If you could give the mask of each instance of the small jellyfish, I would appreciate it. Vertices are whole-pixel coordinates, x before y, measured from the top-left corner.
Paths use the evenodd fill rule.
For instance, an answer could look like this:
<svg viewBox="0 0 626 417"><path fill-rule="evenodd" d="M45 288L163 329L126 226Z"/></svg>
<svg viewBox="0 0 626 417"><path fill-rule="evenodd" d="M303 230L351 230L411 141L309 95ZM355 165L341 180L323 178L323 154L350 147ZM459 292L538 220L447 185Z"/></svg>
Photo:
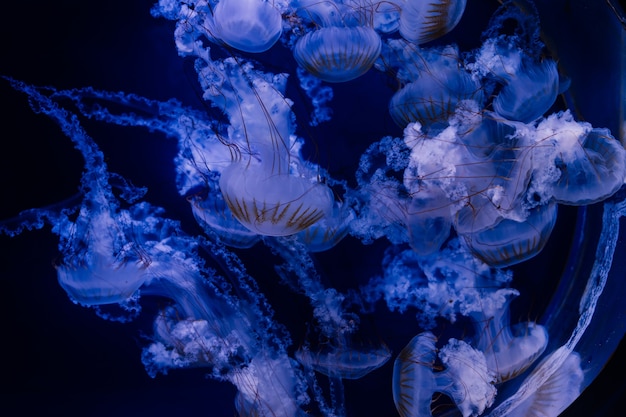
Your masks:
<svg viewBox="0 0 626 417"><path fill-rule="evenodd" d="M239 50L247 52L258 53L266 51L272 47L280 37L282 32L282 20L280 12L270 2L262 0L220 0L214 9L212 34L228 45Z"/></svg>
<svg viewBox="0 0 626 417"><path fill-rule="evenodd" d="M381 41L379 36L372 28L365 26L345 27L331 26L321 28L308 33L298 40L294 48L294 57L300 66L319 78L328 82L343 82L352 80L366 73L372 66L380 54L381 48Z"/></svg>
<svg viewBox="0 0 626 417"><path fill-rule="evenodd" d="M496 392L493 375L486 366L485 358L480 351L474 349L463 341L452 339L440 351L439 356L446 369L435 372L437 355L436 339L432 333L426 332L416 335L400 353L394 363L393 380L392 386L394 402L401 417L432 416L431 406L433 394L442 393L449 396L456 404L464 417L480 414L493 403Z"/></svg>
<svg viewBox="0 0 626 417"><path fill-rule="evenodd" d="M464 233L462 235L471 252L490 266L499 267L507 267L527 260L537 255L544 247L556 223L557 215L557 204L553 201L546 204L533 208L525 220L503 219L492 226L480 231Z"/></svg>
<svg viewBox="0 0 626 417"><path fill-rule="evenodd" d="M419 122L427 130L433 127L441 127L446 125L450 116L454 114L457 107L463 100L471 100L482 101L482 93L480 85L465 71L442 61L441 65L431 64L428 71L421 71L417 79L409 83L394 94L389 104L389 111L396 124L403 128L412 122Z"/></svg>
<svg viewBox="0 0 626 417"><path fill-rule="evenodd" d="M493 107L496 113L508 119L528 123L542 116L555 102L559 89L559 78L556 61L550 59L546 59L539 63L524 63L512 74L508 74L508 81L493 101Z"/></svg>
<svg viewBox="0 0 626 417"><path fill-rule="evenodd" d="M137 247L133 242L124 242L126 238L119 224L121 216L114 218L106 209L99 212L89 212L83 207L78 221L70 225L71 229L77 228L79 234L73 236L69 230L61 235L69 234L70 238L66 243L69 251L57 268L58 282L73 301L82 305L89 306L120 303L130 298L149 277L148 272L150 261Z"/></svg>
<svg viewBox="0 0 626 417"><path fill-rule="evenodd" d="M403 38L414 43L421 44L429 42L444 35L452 30L459 22L463 15L467 0L406 0L401 7L399 30Z"/></svg>
<svg viewBox="0 0 626 417"><path fill-rule="evenodd" d="M321 349L314 351L312 347L305 346L296 351L295 355L297 360L306 367L314 370L330 377L345 379L359 379L385 364L391 356L389 349L384 344L377 346L374 344L359 344L348 340L351 336L346 336L325 344L321 344Z"/></svg>
<svg viewBox="0 0 626 417"><path fill-rule="evenodd" d="M580 395L584 377L580 357L575 351L566 356L561 366L558 367L553 374L548 377L544 383L537 387L533 387L535 391L514 408L508 411L507 416L514 417L543 416L558 416L563 411ZM555 352L549 355L538 365L537 370L541 370L543 364L553 359L554 357L563 353L562 349L557 349ZM538 372L533 371L529 379Z"/></svg>

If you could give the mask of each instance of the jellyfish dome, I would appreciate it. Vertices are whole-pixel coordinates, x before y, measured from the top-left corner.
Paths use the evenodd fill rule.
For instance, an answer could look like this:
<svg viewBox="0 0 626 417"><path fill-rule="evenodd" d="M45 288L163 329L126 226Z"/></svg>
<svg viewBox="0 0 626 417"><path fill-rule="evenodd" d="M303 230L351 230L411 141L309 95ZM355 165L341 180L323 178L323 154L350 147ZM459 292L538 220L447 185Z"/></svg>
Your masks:
<svg viewBox="0 0 626 417"><path fill-rule="evenodd" d="M300 66L322 80L330 82L342 82L349 81L362 75L371 68L381 52L382 43L379 35L369 24L373 10L369 10L363 5L353 8L358 3L326 1L319 2L307 0L301 2L298 12L304 19L312 21L317 27L298 38L293 50L294 57Z"/></svg>
<svg viewBox="0 0 626 417"><path fill-rule="evenodd" d="M383 416L566 416L619 414L624 375L615 361L623 356L625 305L626 128L624 108L624 13L614 1L514 0L453 1L419 0L148 0L76 5L68 15L54 3L36 0L28 12L28 37L14 37L25 29L21 5L7 3L2 28L7 32L0 77L4 138L0 167L4 204L0 205L5 331L15 366L5 368L6 392L2 410L6 415L153 415L324 417ZM47 42L36 54L28 40L34 36Z"/></svg>
<svg viewBox="0 0 626 417"><path fill-rule="evenodd" d="M269 2L261 0L236 1L232 0L220 0L213 10L213 35L220 39L228 45L241 51L258 53L266 51L276 43L282 33L282 18L279 10Z"/></svg>
<svg viewBox="0 0 626 417"><path fill-rule="evenodd" d="M373 29L366 27L336 27L332 26L322 28L308 33L299 40L294 49L294 57L301 66L314 75L328 82L342 82L351 80L358 77L370 69L378 57L381 49L381 42L379 36Z"/></svg>

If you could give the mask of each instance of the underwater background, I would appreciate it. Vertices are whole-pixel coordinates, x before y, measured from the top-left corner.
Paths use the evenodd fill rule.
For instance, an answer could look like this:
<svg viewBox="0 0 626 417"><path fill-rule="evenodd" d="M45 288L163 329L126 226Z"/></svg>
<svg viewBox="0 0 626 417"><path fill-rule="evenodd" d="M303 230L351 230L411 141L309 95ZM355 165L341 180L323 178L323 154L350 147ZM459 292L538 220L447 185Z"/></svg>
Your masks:
<svg viewBox="0 0 626 417"><path fill-rule="evenodd" d="M58 262L58 238L44 228L11 238L0 236L0 275L3 285L2 316L5 320L2 379L9 387L0 406L1 415L104 416L236 415L234 404L235 386L208 378L203 368L175 370L151 379L141 361L142 349L150 342L151 314L162 307L158 301L148 300L137 320L124 324L103 320L91 311L71 302L57 281L54 265ZM192 63L178 56L172 37L173 23L150 15L154 1L48 2L36 1L20 4L16 2L5 5L0 24L3 57L0 63L0 74L37 86L52 86L59 90L90 86L102 91L122 91L162 101L174 98L201 111L206 108ZM3 195L0 219L10 218L26 208L53 205L76 195L84 165L82 157L53 122L31 111L26 96L0 79L3 112L1 180ZM306 149L321 166L340 177L351 177L366 146L386 135L401 136L402 132L387 113L387 103L396 86L381 73L371 69L366 75L344 84L333 84L332 119L306 131L318 144L318 150ZM176 143L138 128L125 128L89 121L84 126L102 149L110 170L147 189L149 202L166 208L168 217L179 220L188 234L202 234L174 180ZM600 375L565 412L564 416L617 416L626 390L626 377L622 372L626 350L623 341ZM396 416L389 380L392 360L362 379L344 383L349 415ZM340 259L319 257L325 269L341 268L331 274L346 279L336 286L347 289L382 271L378 258L385 248L376 242L363 253L353 253L347 245L340 248ZM272 303L278 317L297 328L292 335L296 347L306 337L307 327L295 324L309 315L280 283L269 279L259 284ZM491 16L482 9L495 10L499 4L494 0L468 0L467 12L455 30L455 39L463 50L476 47ZM386 313L362 317L364 325L381 330L376 334L388 344L394 357L412 334ZM533 264L549 276L550 257L559 257L559 239L572 239L565 219L577 217L574 209L564 209L547 249ZM520 321L535 321L549 300L549 293L525 292L511 318ZM296 65L288 50L276 47L258 58L272 72L271 62L287 62L295 71ZM582 36L573 42L581 53L600 54L613 46L594 43L593 36ZM264 252L245 256L250 274L262 282L264 271L251 266L263 263ZM302 97L287 94L295 103L295 111L306 115L309 111ZM595 108L598 126L606 126L602 116L611 110L610 102L605 109ZM346 130L341 121L359 121ZM380 103L364 106L373 97L380 97ZM624 34L614 47L624 49ZM616 258L626 258L626 253L616 253ZM569 2L562 2L565 14ZM515 272L522 275L525 266Z"/></svg>

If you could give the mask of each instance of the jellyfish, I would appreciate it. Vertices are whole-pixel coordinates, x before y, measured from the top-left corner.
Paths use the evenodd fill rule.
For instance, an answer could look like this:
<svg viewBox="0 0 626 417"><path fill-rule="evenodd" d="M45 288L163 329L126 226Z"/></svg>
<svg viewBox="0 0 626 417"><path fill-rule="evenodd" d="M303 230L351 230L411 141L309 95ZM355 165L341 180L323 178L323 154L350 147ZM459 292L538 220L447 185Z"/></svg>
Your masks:
<svg viewBox="0 0 626 417"><path fill-rule="evenodd" d="M225 0L220 0L213 10L213 21L212 34L228 45L242 51L256 53L263 52L271 48L280 37L282 30L282 20L280 11L270 2L262 0L247 0L243 1Z"/></svg>
<svg viewBox="0 0 626 417"><path fill-rule="evenodd" d="M367 22L367 16L357 16L362 10L353 11L348 4L331 1L325 1L319 2L310 0L302 1L298 13L311 20L321 26L305 34L297 40L293 50L294 57L300 66L322 80L329 82L346 82L361 76L371 68L381 51L381 39L377 32L368 24L361 24L362 19Z"/></svg>
<svg viewBox="0 0 626 417"><path fill-rule="evenodd" d="M63 257L57 266L57 274L59 283L73 301L86 306L120 303L130 298L149 277L147 270L150 265L150 260L139 247L146 235L141 232L135 232L136 222L144 219L134 219L131 212L119 209L118 202L109 183L109 175L102 153L89 135L83 130L75 116L58 107L55 102L35 87L11 80L13 87L29 96L32 106L55 121L64 133L70 137L84 158L86 168L81 179L81 186L84 196L76 220L70 219L70 213L64 211L44 216L49 220L54 220L52 231L60 237L59 246ZM138 196L135 190L127 189L131 200Z"/></svg>
<svg viewBox="0 0 626 417"><path fill-rule="evenodd" d="M626 176L625 162L626 158L623 148L606 129L594 128L588 124L575 121L569 112L552 114L540 122L531 137L534 148L533 159L537 161L534 175L537 179L532 190L543 198L552 195L559 203L573 205L593 203L607 198L614 194L622 185Z"/></svg>
<svg viewBox="0 0 626 417"><path fill-rule="evenodd" d="M426 129L440 129L446 126L448 120L454 113L458 105L462 107L465 100L473 100L482 104L482 92L480 84L466 71L459 67L458 51L448 45L441 51L437 53L431 51L423 54L427 64L419 64L416 70L410 70L409 82L400 89L392 98L389 104L389 111L396 124L403 128L412 122L418 122ZM406 62L403 66L414 64ZM416 49L417 54L421 53Z"/></svg>
<svg viewBox="0 0 626 417"><path fill-rule="evenodd" d="M503 219L494 225L482 230L462 234L463 238L474 255L490 265L497 267L506 267L522 262L538 254L546 244L556 223L557 215L557 204L553 201L544 205L533 208L523 222L511 219Z"/></svg>
<svg viewBox="0 0 626 417"><path fill-rule="evenodd" d="M202 268L194 250L198 244L184 236L175 236L161 242L161 248L179 253L177 257L162 257L157 278L143 289L143 296L158 296L171 299L174 303L159 314L155 320L153 342L143 350L142 361L153 378L158 373L167 373L169 369L196 367L206 368L214 378L231 382L238 390L235 404L240 413L255 413L288 416L300 415L297 384L299 377L290 358L286 354L283 345L274 346L271 340L280 334L280 329L264 316L265 312L255 304L262 301L257 294L251 294L243 299L235 300L226 291L227 285L223 278ZM239 276L237 282L240 289L250 291L246 282L250 280L245 271L233 268ZM233 255L207 242L222 257L232 262L237 262Z"/></svg>
<svg viewBox="0 0 626 417"><path fill-rule="evenodd" d="M409 41L421 44L429 42L444 35L449 32L458 24L462 17L466 4L466 0L431 0L427 1L411 0L407 0L402 4L401 9L399 25L399 31L403 38Z"/></svg>
<svg viewBox="0 0 626 417"><path fill-rule="evenodd" d="M448 395L457 405L463 416L479 415L493 403L496 393L493 376L488 369L483 355L463 341L452 339L440 350L439 356L446 369L435 372L436 368L437 350L435 344L437 340L431 332L423 332L414 337L400 353L394 362L393 383L393 395L397 410L402 417L417 416L432 416L431 405L433 393L439 392Z"/></svg>
<svg viewBox="0 0 626 417"><path fill-rule="evenodd" d="M201 78L205 83L207 97L229 117L228 138L233 155L231 163L220 171L219 188L233 216L255 234L279 236L295 234L307 228L331 213L333 198L330 189L318 181L314 165L306 163L297 152L299 146L293 135L291 101L284 97L286 77L269 75L253 71L251 65L241 67L237 61L229 59L219 63L211 61L208 49L200 52L204 60L203 66L200 70ZM221 86L206 80L220 80Z"/></svg>
<svg viewBox="0 0 626 417"><path fill-rule="evenodd" d="M318 351L313 347L305 345L296 352L296 359L307 367L328 376L341 379L357 379L361 378L385 364L391 356L388 348L384 345L379 346L363 344L352 343L345 340L341 340L323 347Z"/></svg>
<svg viewBox="0 0 626 417"><path fill-rule="evenodd" d="M548 111L555 101L559 90L559 77L556 62L549 58L539 63L523 63L514 73L509 75L507 82L493 102L494 111L504 117L512 120L516 120L528 123L538 118Z"/></svg>

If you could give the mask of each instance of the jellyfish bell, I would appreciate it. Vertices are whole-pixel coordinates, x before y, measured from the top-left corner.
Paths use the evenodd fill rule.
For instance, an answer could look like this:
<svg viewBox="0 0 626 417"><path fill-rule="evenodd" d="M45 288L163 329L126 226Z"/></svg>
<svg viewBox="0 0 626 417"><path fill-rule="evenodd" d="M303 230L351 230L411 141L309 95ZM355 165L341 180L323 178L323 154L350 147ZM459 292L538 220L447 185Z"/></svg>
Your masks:
<svg viewBox="0 0 626 417"><path fill-rule="evenodd" d="M301 347L295 354L296 359L306 367L327 376L342 379L359 379L379 368L387 362L391 355L390 351L385 344L361 343L355 341L348 335L320 345L319 349L308 345Z"/></svg>
<svg viewBox="0 0 626 417"><path fill-rule="evenodd" d="M591 204L606 199L615 193L624 183L626 176L626 151L607 129L593 128L588 124L575 122L569 113L549 116L537 126L536 139L539 143L537 150L543 152L536 157L540 162L536 167L537 187L539 193L551 195L560 203L571 205Z"/></svg>
<svg viewBox="0 0 626 417"><path fill-rule="evenodd" d="M528 123L538 118L548 111L555 101L560 87L556 61L550 59L546 59L538 63L532 63L524 61L514 73L509 75L508 81L493 101L493 107L496 113L508 119Z"/></svg>
<svg viewBox="0 0 626 417"><path fill-rule="evenodd" d="M238 393L234 403L240 416L254 416L301 417L305 415L304 411L299 407L299 403L305 402L298 396L299 392L295 382L297 380L296 371L291 360L285 353L274 357L269 357L262 352L258 354L254 356L247 365L236 369L226 377L237 387Z"/></svg>
<svg viewBox="0 0 626 417"><path fill-rule="evenodd" d="M419 44L427 43L444 35L452 30L458 24L462 17L466 6L466 0L406 0L401 6L399 25L399 31L403 38L409 41Z"/></svg>
<svg viewBox="0 0 626 417"><path fill-rule="evenodd" d="M450 212L450 202L441 189L432 186L433 190L422 189L412 197L408 206L406 220L406 224L409 236L409 243L413 250L422 255L429 255L438 251L444 243L449 237L452 225L452 220Z"/></svg>
<svg viewBox="0 0 626 417"><path fill-rule="evenodd" d="M412 122L418 122L427 130L431 128L439 128L446 125L449 118L455 113L456 107L465 100L474 100L482 103L482 91L480 85L464 70L451 66L449 62L442 61L440 65L436 63L431 63L428 70L419 72L418 78L407 84L394 94L389 104L389 111L396 124L403 128Z"/></svg>
<svg viewBox="0 0 626 417"><path fill-rule="evenodd" d="M280 38L282 31L282 19L280 11L269 1L259 0L219 0L213 11L213 21L212 34L228 45L232 47L245 52L258 53L266 51L272 47Z"/></svg>
<svg viewBox="0 0 626 417"><path fill-rule="evenodd" d="M461 234L472 253L488 264L495 267L507 267L527 260L537 255L544 247L556 223L557 215L557 204L553 201L532 209L525 220L503 219L483 230Z"/></svg>
<svg viewBox="0 0 626 417"><path fill-rule="evenodd" d="M311 226L326 216L330 216L333 203L332 193L328 187L313 180L288 174L268 174L261 166L248 166L242 163L233 163L223 171L220 181L220 188L227 204L234 217L250 230L255 233L272 236L283 236L295 234Z"/></svg>
<svg viewBox="0 0 626 417"><path fill-rule="evenodd" d="M328 82L344 82L352 80L366 73L373 65L381 52L381 39L374 29L366 26L340 27L331 26L317 29L307 33L297 41L293 51L294 57L299 65L317 77Z"/></svg>
<svg viewBox="0 0 626 417"><path fill-rule="evenodd" d="M331 214L321 219L317 222L298 233L297 237L307 248L311 252L323 252L330 249L339 243L349 232L350 224L356 217L354 211L346 204L334 202Z"/></svg>
<svg viewBox="0 0 626 417"><path fill-rule="evenodd" d="M537 415L542 415L559 416L580 394L584 378L584 374L581 364L581 359L579 354L575 352L570 352L564 359L562 365L557 368L543 383L538 386L533 386L533 392L527 398L522 401L514 408L508 411L507 416L518 417ZM546 357L537 367L527 379L528 380L537 375L542 371L543 365L547 363L555 357L563 353L561 349L558 349Z"/></svg>
<svg viewBox="0 0 626 417"><path fill-rule="evenodd" d="M144 283L149 278L148 269L151 260L138 255L135 251L131 242L120 246L119 236L112 235L120 228L107 209L98 213L91 213L86 230L81 231L69 241L68 253L57 267L57 275L59 283L73 301L82 305L89 306L120 303L130 298Z"/></svg>
<svg viewBox="0 0 626 417"><path fill-rule="evenodd" d="M608 129L594 128L582 139L581 148L576 150L577 157L574 161L561 159L554 162L562 173L554 186L553 193L557 201L566 204L591 204L608 198L621 188L626 178L626 152L620 144L611 134Z"/></svg>

